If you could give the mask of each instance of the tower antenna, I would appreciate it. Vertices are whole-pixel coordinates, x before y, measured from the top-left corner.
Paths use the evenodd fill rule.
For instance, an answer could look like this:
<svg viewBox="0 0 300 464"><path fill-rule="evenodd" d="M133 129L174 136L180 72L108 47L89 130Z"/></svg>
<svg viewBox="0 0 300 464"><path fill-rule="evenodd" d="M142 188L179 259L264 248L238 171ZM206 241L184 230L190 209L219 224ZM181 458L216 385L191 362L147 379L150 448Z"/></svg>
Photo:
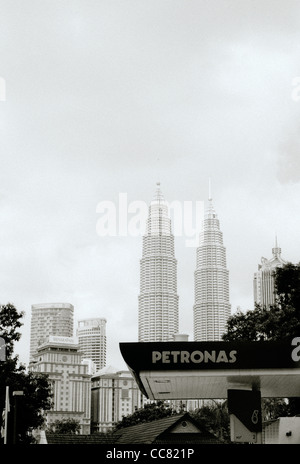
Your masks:
<svg viewBox="0 0 300 464"><path fill-rule="evenodd" d="M211 179L209 176L209 192L208 199L211 200L212 200L211 189Z"/></svg>

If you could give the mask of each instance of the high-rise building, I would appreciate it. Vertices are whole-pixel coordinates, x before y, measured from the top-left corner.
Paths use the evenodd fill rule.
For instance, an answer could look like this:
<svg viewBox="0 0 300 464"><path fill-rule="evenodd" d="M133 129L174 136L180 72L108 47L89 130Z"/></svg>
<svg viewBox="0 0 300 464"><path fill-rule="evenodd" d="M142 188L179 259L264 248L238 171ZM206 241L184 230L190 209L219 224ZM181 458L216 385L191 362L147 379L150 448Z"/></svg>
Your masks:
<svg viewBox="0 0 300 464"><path fill-rule="evenodd" d="M85 357L90 359L96 364L97 370L102 369L106 364L106 322L107 322L105 318L92 318L88 319L79 320L78 323L77 334L79 346Z"/></svg>
<svg viewBox="0 0 300 464"><path fill-rule="evenodd" d="M194 275L195 279L194 327L194 337L195 341L219 341L226 329L226 324L229 317L231 308L229 300L229 272L226 267L226 250L223 244L223 235L220 229L219 220L213 206L211 195L209 195L209 201L199 238L199 246L197 249L196 270Z"/></svg>
<svg viewBox="0 0 300 464"><path fill-rule="evenodd" d="M159 341L165 341L172 340L174 335L178 332L179 321L178 308L177 281L177 263L174 252L174 237L172 233L168 207L161 192L159 183L157 183L157 188L154 198L150 203L145 235L143 237L143 247L142 258L140 262L140 293L138 299L139 304L138 323L139 330L138 337L140 342Z"/></svg>
<svg viewBox="0 0 300 464"><path fill-rule="evenodd" d="M147 401L139 389L135 381L129 371L118 371L111 366L107 366L99 371L92 377L91 400L91 432L107 432L111 431L116 423L122 420L122 417L132 414L135 410L143 407L145 401Z"/></svg>
<svg viewBox="0 0 300 464"><path fill-rule="evenodd" d="M72 304L66 303L50 303L48 304L33 304L31 310L31 323L30 346L30 361L32 361L39 345L48 340L49 335L69 337L73 337L73 324L74 308Z"/></svg>
<svg viewBox="0 0 300 464"><path fill-rule="evenodd" d="M41 344L37 349L37 353L36 362L31 364L30 370L36 372L40 372L48 374L52 388L53 398L53 405L51 410L45 412L47 427L57 420L67 419L71 418L77 420L80 425L80 430L82 434L90 434L91 394L91 375L88 374L88 366L82 362L82 354L79 349L76 339L72 337L52 336L50 335L45 343Z"/></svg>
<svg viewBox="0 0 300 464"><path fill-rule="evenodd" d="M281 257L281 249L277 243L277 237L275 241L275 246L272 250L273 257L269 260L263 257L261 259L261 264L258 265L258 271L254 273L254 279L253 283L254 291L254 302L263 306L269 307L271 305L275 303L275 297L274 276L276 268L281 267L287 263Z"/></svg>

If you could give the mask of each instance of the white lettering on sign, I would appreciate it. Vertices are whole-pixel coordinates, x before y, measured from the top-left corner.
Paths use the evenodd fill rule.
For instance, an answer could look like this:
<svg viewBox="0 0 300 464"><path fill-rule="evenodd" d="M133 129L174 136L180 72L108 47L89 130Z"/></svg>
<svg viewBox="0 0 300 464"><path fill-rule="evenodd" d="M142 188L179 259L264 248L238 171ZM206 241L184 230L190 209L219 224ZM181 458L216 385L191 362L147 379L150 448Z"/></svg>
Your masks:
<svg viewBox="0 0 300 464"><path fill-rule="evenodd" d="M296 344L296 348L293 349L291 354L292 360L296 362L300 361L300 337L296 337L291 341L292 346L295 346Z"/></svg>
<svg viewBox="0 0 300 464"><path fill-rule="evenodd" d="M236 357L237 351L233 350L228 353L224 350L217 351L213 350L209 352L210 351L202 351L196 350L192 352L186 351L152 351L152 363L155 364L159 362L163 364L190 363L196 364L203 363L218 363L222 362L227 363L232 363L236 362Z"/></svg>
<svg viewBox="0 0 300 464"><path fill-rule="evenodd" d="M259 415L258 416L259 412L257 409L255 409L252 414L251 419L252 423L256 425L258 423Z"/></svg>

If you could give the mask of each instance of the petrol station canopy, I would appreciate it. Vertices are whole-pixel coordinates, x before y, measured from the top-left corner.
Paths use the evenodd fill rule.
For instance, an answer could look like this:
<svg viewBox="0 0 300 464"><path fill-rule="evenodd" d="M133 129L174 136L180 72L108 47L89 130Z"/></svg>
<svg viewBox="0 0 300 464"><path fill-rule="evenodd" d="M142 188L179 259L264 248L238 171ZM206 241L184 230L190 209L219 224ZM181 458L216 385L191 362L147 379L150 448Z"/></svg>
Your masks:
<svg viewBox="0 0 300 464"><path fill-rule="evenodd" d="M189 341L120 343L121 354L143 394L148 398L154 400L189 399L218 399L227 398L227 391L231 389L256 390L261 392L261 397L300 397L300 337L294 337L290 341L278 342L187 342Z"/></svg>

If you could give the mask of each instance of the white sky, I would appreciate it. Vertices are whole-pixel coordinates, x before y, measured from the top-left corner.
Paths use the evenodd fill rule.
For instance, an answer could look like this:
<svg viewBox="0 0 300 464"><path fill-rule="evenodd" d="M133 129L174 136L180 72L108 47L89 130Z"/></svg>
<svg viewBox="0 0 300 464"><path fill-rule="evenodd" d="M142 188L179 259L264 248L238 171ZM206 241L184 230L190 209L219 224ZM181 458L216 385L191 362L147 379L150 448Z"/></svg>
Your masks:
<svg viewBox="0 0 300 464"><path fill-rule="evenodd" d="M119 193L127 193L129 202L137 200L150 203L158 180L167 201L205 201L208 195L208 178L212 177L212 196L220 221L227 253L227 264L230 274L230 297L233 314L238 306L245 310L253 308L252 278L262 255L270 259L276 233L284 259L299 263L300 137L300 94L294 80L300 76L300 4L298 0L118 0L0 0L0 83L6 81L5 100L0 102L0 304L12 303L26 313L21 339L16 348L22 362L28 362L31 308L34 303L67 302L75 306L75 320L94 316L107 318L107 363L124 369L118 345L120 341L137 341L139 266L142 249L142 237L100 237L95 229L100 215L95 211L99 202L106 200L118 203ZM197 250L185 247L185 237L177 237L175 242L178 265L178 286L181 332L193 334L194 274Z"/></svg>

